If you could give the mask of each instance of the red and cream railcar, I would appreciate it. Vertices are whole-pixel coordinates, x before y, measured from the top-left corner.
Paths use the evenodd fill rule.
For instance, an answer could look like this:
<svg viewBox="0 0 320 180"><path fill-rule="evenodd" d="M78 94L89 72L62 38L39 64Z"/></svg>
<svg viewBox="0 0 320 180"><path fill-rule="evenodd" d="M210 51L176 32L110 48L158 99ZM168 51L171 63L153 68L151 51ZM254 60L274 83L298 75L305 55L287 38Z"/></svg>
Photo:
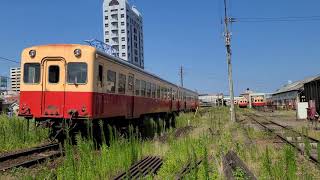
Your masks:
<svg viewBox="0 0 320 180"><path fill-rule="evenodd" d="M247 99L243 97L244 98L242 98L238 100L238 104L240 108L247 108L248 106L248 100Z"/></svg>
<svg viewBox="0 0 320 180"><path fill-rule="evenodd" d="M112 56L101 52L94 47L82 45L47 45L43 46L37 46L25 49L22 54L21 70L22 74L19 115L28 118L34 118L39 121L45 120L80 119L102 119L113 118L132 119L139 118L145 115L149 115L161 113L173 113L183 111L194 111L198 106L198 97L197 93L187 89L179 87L154 75Z"/></svg>
<svg viewBox="0 0 320 180"><path fill-rule="evenodd" d="M259 96L255 97L253 97L252 100L251 104L252 102L252 107L262 107L266 106L266 102L264 98Z"/></svg>

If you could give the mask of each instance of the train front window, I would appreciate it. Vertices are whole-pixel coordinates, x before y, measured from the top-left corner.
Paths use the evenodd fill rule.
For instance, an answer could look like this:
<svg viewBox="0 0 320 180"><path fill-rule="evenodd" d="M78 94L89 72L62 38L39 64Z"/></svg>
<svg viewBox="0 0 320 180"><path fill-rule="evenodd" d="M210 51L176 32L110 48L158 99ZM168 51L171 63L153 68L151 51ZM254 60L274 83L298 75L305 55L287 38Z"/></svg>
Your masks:
<svg viewBox="0 0 320 180"><path fill-rule="evenodd" d="M67 68L67 75L68 83L73 84L85 84L87 81L87 64L85 63L68 63Z"/></svg>
<svg viewBox="0 0 320 180"><path fill-rule="evenodd" d="M24 83L32 84L36 84L40 82L40 64L38 63L27 63L25 64L24 65L24 75L23 80L24 78Z"/></svg>
<svg viewBox="0 0 320 180"><path fill-rule="evenodd" d="M59 70L59 66L53 65L55 66L50 66L49 69L49 76L48 74L49 78L49 83L58 83L59 81L59 75L60 77L59 73L60 75Z"/></svg>

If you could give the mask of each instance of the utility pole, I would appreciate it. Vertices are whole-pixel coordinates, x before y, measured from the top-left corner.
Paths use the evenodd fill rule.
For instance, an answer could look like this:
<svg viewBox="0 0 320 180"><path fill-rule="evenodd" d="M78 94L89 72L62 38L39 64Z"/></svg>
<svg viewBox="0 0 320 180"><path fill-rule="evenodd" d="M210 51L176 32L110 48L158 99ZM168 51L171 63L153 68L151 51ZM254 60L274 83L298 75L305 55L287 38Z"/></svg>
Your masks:
<svg viewBox="0 0 320 180"><path fill-rule="evenodd" d="M180 74L180 79L181 87L183 88L184 87L183 76L183 66L181 66L180 69L179 76Z"/></svg>
<svg viewBox="0 0 320 180"><path fill-rule="evenodd" d="M231 47L231 35L229 31L229 23L233 22L232 21L232 18L229 18L227 12L227 0L224 0L224 10L225 16L224 20L225 28L225 44L227 52L227 56L228 72L229 89L230 97L230 102L231 106L230 110L231 120L232 122L236 122L235 110L234 101L234 91L232 75L232 71L231 54L232 56Z"/></svg>

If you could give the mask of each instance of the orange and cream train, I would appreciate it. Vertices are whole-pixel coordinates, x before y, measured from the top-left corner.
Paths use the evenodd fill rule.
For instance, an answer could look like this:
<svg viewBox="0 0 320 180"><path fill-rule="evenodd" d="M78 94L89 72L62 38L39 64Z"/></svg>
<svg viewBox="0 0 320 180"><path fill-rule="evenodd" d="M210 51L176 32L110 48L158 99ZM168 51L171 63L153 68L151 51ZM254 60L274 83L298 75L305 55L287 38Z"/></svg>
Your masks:
<svg viewBox="0 0 320 180"><path fill-rule="evenodd" d="M22 75L20 103L19 115L29 119L33 118L37 121L49 121L57 124L61 123L65 120L71 120L75 122L83 120L125 119L127 120L140 118L147 116L178 113L184 111L195 111L199 104L197 93L193 91L180 87L161 78L132 65L122 60L102 52L91 46L70 44L59 44L57 45L48 45L26 48L22 53L21 71Z"/></svg>

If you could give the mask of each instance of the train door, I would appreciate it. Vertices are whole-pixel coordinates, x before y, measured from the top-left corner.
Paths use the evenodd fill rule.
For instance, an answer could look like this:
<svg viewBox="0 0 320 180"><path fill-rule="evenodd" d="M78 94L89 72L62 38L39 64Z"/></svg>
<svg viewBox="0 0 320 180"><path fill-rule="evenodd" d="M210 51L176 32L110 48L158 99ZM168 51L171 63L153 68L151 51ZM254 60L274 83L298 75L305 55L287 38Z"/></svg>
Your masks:
<svg viewBox="0 0 320 180"><path fill-rule="evenodd" d="M65 76L66 72L65 67L65 60L62 58L46 58L45 60L44 58L42 65L43 69L42 78L42 114L45 116L53 117L55 118L59 118L63 117L65 102Z"/></svg>
<svg viewBox="0 0 320 180"><path fill-rule="evenodd" d="M134 76L133 74L129 74L128 79L127 92L128 96L127 100L128 98L127 107L127 118L129 119L133 118L134 108L134 88L135 90L134 85Z"/></svg>

